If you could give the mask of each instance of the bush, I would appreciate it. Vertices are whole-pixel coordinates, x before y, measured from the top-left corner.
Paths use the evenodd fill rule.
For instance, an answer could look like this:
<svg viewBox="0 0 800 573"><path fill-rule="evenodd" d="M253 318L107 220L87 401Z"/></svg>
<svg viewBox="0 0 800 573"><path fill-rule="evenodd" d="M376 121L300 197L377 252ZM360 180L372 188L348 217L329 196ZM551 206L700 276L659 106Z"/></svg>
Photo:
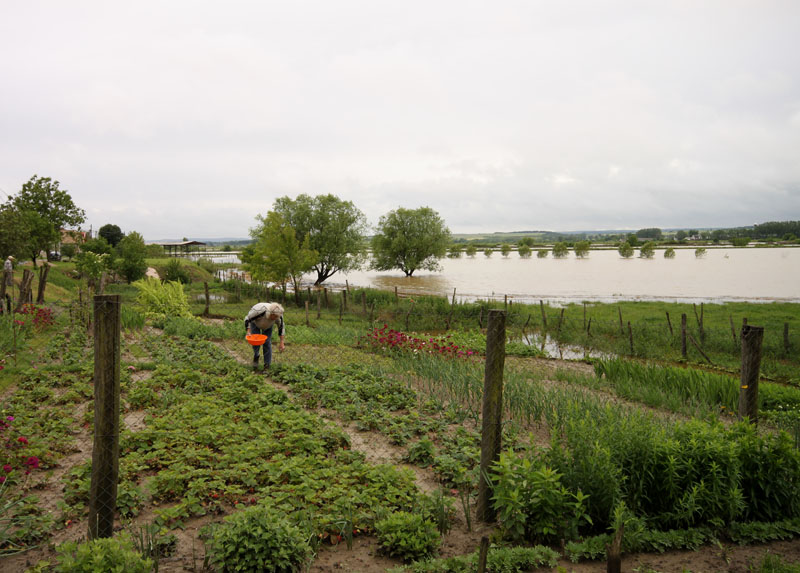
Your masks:
<svg viewBox="0 0 800 573"><path fill-rule="evenodd" d="M385 519L378 521L375 525L378 541L383 552L391 556L399 557L407 562L429 556L439 547L441 540L435 524L426 520L420 515L403 512L395 512Z"/></svg>
<svg viewBox="0 0 800 573"><path fill-rule="evenodd" d="M113 571L123 571L127 573L148 573L152 570L153 564L149 559L144 559L133 547L133 542L125 535L119 537L98 539L83 543L67 542L60 545L57 550L58 556L54 571L58 573L95 573Z"/></svg>
<svg viewBox="0 0 800 573"><path fill-rule="evenodd" d="M167 264L164 271L164 280L169 281L178 282L183 284L187 284L191 282L191 279L187 271L178 259L172 258Z"/></svg>
<svg viewBox="0 0 800 573"><path fill-rule="evenodd" d="M212 562L225 571L256 571L272 573L293 573L311 556L311 548L306 537L297 526L290 524L284 516L267 507L255 506L229 516L213 530L208 549Z"/></svg>

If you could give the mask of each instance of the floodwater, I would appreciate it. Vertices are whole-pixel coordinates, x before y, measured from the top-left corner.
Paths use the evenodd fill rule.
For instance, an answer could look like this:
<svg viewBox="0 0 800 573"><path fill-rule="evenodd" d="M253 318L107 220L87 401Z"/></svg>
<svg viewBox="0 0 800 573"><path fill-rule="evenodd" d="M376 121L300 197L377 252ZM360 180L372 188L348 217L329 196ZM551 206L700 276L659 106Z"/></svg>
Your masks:
<svg viewBox="0 0 800 573"><path fill-rule="evenodd" d="M585 259L577 259L572 252L565 259L554 259L551 252L545 259L538 259L535 251L529 259L521 259L515 251L505 258L497 251L488 259L481 251L474 258L442 259L440 272L418 271L411 277L405 277L402 272L361 271L334 275L324 285L331 289L345 288L346 281L352 287L369 287L393 291L396 287L401 295L430 294L452 297L455 288L456 299L463 302L481 299L508 300L527 303L542 301L557 304L586 301L609 302L628 300L681 302L800 302L800 248L751 248L708 248L704 257L696 258L694 248L676 250L675 259L664 259L662 249L657 250L654 259L623 259L616 250L592 250ZM314 276L306 275L303 285L313 283ZM239 262L229 259L224 262Z"/></svg>
<svg viewBox="0 0 800 573"><path fill-rule="evenodd" d="M417 272L413 277L405 277L402 272L356 272L341 276L337 273L325 283L330 287L343 286L346 280L352 286L367 286L409 294L436 294L452 297L455 288L457 300L494 299L529 303L541 300L553 303L564 303L586 301L611 302L623 300L652 300L676 302L721 302L725 301L782 302L800 302L800 248L708 248L704 257L697 258L693 249L676 249L675 259L664 259L662 250L657 250L654 259L633 258L624 260L616 250L592 250L585 259L577 259L572 252L565 259L554 259L551 252L546 259L537 259L535 250L530 259L521 259L515 251L505 258L497 251L489 259L481 252L473 258L443 259L441 273Z"/></svg>

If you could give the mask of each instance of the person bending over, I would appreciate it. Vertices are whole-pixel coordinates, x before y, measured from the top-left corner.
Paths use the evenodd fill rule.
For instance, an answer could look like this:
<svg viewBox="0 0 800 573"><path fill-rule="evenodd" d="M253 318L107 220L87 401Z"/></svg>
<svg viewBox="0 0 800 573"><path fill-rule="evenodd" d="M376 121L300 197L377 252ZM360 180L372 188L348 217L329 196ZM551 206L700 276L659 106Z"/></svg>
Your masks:
<svg viewBox="0 0 800 573"><path fill-rule="evenodd" d="M260 302L251 308L245 319L245 327L248 334L263 334L267 336L267 340L263 346L254 346L253 369L257 369L260 349L263 347L264 365L264 371L270 368L272 356L272 347L271 347L273 327L277 324L277 330L279 338L279 352L284 350L285 327L283 318L284 310L280 304L274 303Z"/></svg>

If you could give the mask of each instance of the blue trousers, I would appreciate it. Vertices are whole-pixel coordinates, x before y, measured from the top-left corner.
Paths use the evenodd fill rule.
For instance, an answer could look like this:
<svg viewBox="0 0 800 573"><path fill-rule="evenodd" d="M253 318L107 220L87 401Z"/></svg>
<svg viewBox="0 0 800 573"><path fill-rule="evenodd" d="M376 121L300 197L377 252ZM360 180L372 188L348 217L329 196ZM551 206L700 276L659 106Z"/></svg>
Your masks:
<svg viewBox="0 0 800 573"><path fill-rule="evenodd" d="M260 346L253 346L254 356L252 361L257 362L259 357L259 352L263 347L264 365L267 366L271 365L272 351L271 344L273 327L271 326L266 329L259 329L256 325L251 323L250 328L251 334L263 334L268 337L264 345Z"/></svg>

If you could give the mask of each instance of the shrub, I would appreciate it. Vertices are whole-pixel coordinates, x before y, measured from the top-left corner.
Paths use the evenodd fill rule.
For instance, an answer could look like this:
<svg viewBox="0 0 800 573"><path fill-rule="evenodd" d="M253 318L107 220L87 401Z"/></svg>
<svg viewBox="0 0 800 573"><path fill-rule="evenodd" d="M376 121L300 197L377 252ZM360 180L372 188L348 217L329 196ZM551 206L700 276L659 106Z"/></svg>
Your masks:
<svg viewBox="0 0 800 573"><path fill-rule="evenodd" d="M54 570L58 573L94 573L112 571L123 571L127 573L149 573L152 569L152 561L143 558L133 547L133 542L125 535L115 538L104 538L81 543L71 542L62 543L57 549L58 557Z"/></svg>
<svg viewBox="0 0 800 573"><path fill-rule="evenodd" d="M169 281L178 282L183 284L187 284L191 282L191 279L187 271L178 259L172 258L167 264L164 271L164 280Z"/></svg>
<svg viewBox="0 0 800 573"><path fill-rule="evenodd" d="M158 315L162 317L192 317L188 302L181 283L175 282L168 282L162 283L156 279L150 277L132 283L139 291L136 301L144 306L147 316Z"/></svg>
<svg viewBox="0 0 800 573"><path fill-rule="evenodd" d="M209 551L212 562L225 571L259 571L271 573L293 573L311 556L311 548L306 537L297 526L290 524L284 516L265 506L255 506L226 517L224 521L214 529L209 544Z"/></svg>
<svg viewBox="0 0 800 573"><path fill-rule="evenodd" d="M436 525L419 515L405 512L395 512L384 519L376 522L375 527L378 540L382 550L388 555L398 557L406 561L410 561L429 556L439 547L441 540Z"/></svg>

